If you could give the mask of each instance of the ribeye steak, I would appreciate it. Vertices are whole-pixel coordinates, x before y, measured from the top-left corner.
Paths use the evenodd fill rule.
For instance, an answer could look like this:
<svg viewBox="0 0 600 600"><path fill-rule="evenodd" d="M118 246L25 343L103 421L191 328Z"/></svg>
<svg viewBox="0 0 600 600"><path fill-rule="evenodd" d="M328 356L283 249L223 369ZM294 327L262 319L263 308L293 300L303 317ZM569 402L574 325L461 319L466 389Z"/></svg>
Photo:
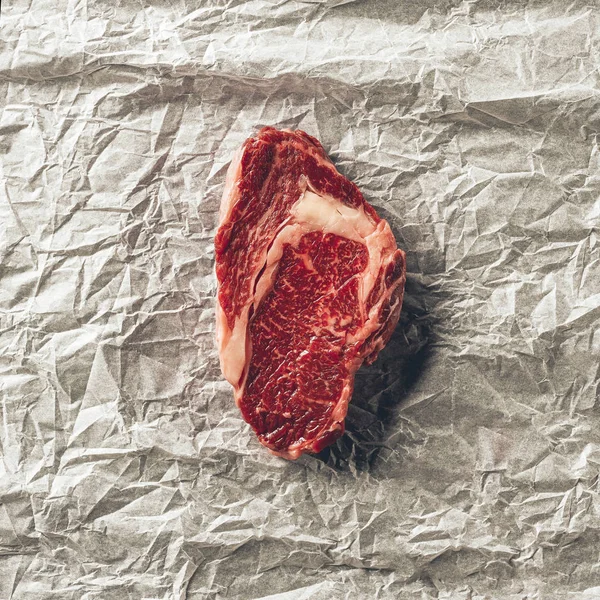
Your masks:
<svg viewBox="0 0 600 600"><path fill-rule="evenodd" d="M217 334L223 376L233 385L236 403L262 443L276 454L293 460L305 452L318 452L342 434L355 373L363 362L371 364L388 341L399 319L405 282L405 254L398 249L390 227L364 199L358 188L335 169L318 140L301 131L278 130L268 126L246 141L235 156L228 171L215 243L218 287Z"/></svg>

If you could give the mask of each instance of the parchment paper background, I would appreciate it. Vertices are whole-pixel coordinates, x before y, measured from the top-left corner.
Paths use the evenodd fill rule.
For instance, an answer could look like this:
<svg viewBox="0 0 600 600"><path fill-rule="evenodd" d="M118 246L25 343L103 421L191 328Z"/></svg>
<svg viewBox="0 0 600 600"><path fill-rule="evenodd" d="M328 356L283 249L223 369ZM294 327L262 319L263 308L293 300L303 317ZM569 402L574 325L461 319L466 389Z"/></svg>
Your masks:
<svg viewBox="0 0 600 600"><path fill-rule="evenodd" d="M559 2L343 2L140 0L3 0L0 27L0 600L394 599L600 599L600 421L598 404L600 340L600 172L599 5ZM264 124L304 129L321 140L342 172L353 180L392 227L407 255L410 273L402 321L390 345L372 368L360 372L344 438L328 452L291 463L268 455L243 423L220 374L214 343L213 235L225 171L234 148Z"/></svg>

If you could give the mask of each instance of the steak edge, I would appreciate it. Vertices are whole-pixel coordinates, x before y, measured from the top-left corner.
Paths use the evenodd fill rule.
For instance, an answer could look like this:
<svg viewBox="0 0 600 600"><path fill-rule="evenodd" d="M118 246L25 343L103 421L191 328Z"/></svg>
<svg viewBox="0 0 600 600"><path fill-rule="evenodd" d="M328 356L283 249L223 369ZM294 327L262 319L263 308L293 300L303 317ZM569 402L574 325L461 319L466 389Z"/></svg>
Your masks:
<svg viewBox="0 0 600 600"><path fill-rule="evenodd" d="M217 284L217 337L222 373L234 388L234 398L245 420L252 426L260 442L275 454L293 460L305 452L318 452L343 434L345 417L352 393L355 373L364 361L370 365L390 338L400 316L406 275L405 253L398 249L390 227L364 199L358 187L339 173L317 140L302 131L278 130L267 126L245 142L233 158L227 174L215 243Z"/></svg>

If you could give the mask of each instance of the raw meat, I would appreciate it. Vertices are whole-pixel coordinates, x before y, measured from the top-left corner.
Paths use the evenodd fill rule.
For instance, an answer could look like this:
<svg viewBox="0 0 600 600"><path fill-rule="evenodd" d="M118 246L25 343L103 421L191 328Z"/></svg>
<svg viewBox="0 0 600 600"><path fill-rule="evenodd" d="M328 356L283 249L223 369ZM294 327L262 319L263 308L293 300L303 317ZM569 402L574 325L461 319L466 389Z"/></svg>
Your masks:
<svg viewBox="0 0 600 600"><path fill-rule="evenodd" d="M356 370L364 363L371 364L388 341L399 318L405 282L405 255L397 246L389 226L364 199L357 187L336 170L318 141L302 131L277 130L266 126L253 138L248 139L235 156L228 171L215 243L218 287L217 334L223 376L233 385L236 403L264 446L282 457L294 459L306 451L318 452L342 435Z"/></svg>

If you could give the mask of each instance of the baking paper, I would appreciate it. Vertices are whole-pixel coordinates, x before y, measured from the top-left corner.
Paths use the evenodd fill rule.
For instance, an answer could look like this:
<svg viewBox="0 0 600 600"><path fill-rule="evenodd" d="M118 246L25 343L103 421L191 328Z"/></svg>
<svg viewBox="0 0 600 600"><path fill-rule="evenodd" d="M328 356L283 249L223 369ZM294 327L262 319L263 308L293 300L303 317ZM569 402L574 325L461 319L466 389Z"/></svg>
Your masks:
<svg viewBox="0 0 600 600"><path fill-rule="evenodd" d="M1 600L300 600L363 599L451 600L600 599L600 418L599 414L600 298L600 118L598 6L594 3L495 1L406 2L154 0L142 1L4 0L0 20L0 591ZM269 455L242 420L219 369L214 338L215 289L213 240L224 176L234 150L263 125L302 129L319 138L341 172L354 181L392 228L408 259L408 283L401 323L377 363L359 371L344 438L324 453L291 462Z"/></svg>

